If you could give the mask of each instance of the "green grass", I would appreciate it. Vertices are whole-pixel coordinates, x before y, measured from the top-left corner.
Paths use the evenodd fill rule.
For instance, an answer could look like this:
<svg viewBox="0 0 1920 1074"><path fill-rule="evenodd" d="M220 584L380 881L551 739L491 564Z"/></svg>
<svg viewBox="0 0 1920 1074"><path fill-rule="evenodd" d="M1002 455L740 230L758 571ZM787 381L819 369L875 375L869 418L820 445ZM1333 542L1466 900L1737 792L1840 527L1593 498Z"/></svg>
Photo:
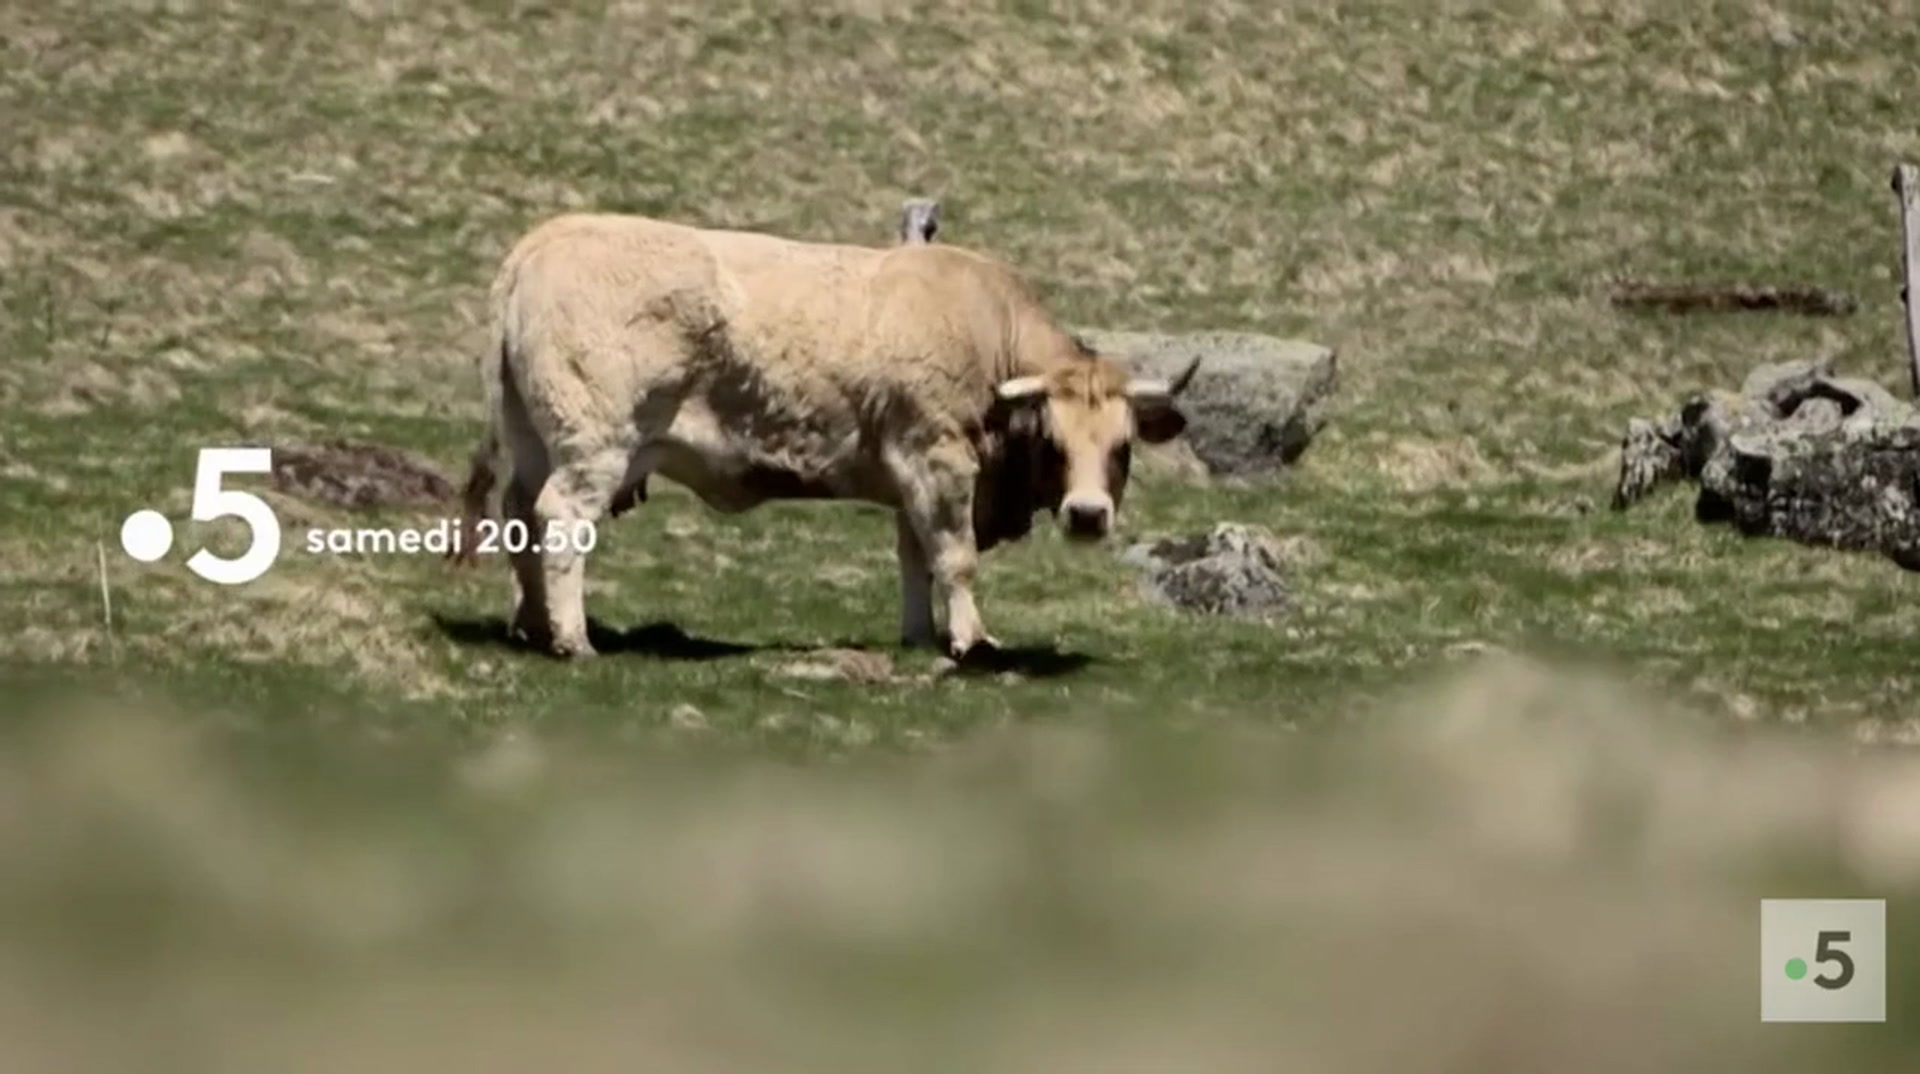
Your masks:
<svg viewBox="0 0 1920 1074"><path fill-rule="evenodd" d="M953 1069L1062 1069L1027 1002L1090 1042L1089 1067L1369 1069L1565 1069L1568 1055L1630 1069L1720 1069L1708 1044L1741 1044L1744 1068L1825 1061L1752 1035L1749 969L1673 970L1700 1053L1591 1050L1578 1040L1654 1040L1627 966L1583 992L1541 961L1519 977L1598 1021L1530 1019L1534 996L1488 970L1460 989L1499 1032L1435 1052L1450 1016L1394 977L1332 975L1326 1000L1284 972L1342 938L1385 937L1460 871L1615 951L1749 954L1746 926L1660 949L1662 929L1701 928L1760 894L1913 891L1911 860L1857 843L1911 800L1863 803L1849 858L1818 837L1717 873L1711 848L1785 819L1754 770L1723 757L1661 783L1668 836L1662 866L1478 873L1474 840L1423 859L1421 810L1343 828L1345 779L1392 789L1395 762L1265 748L1409 706L1418 717L1562 709L1602 729L1632 713L1742 741L1757 728L1818 744L1915 739L1920 579L1881 560L1701 528L1677 489L1619 515L1606 511L1623 426L1768 362L1821 356L1903 393L1891 164L1920 157L1920 13L1902 0L1752 4L859 3L113 3L0 1L0 608L7 733L41 728L75 690L176 718L50 753L0 754L0 873L43 878L8 906L80 964L102 919L144 971L199 984L150 1009L148 1069L224 1070L188 1045L198 1001L251 1011L224 975L252 956L204 941L227 920L261 931L260 966L322 966L312 991L282 983L270 997L368 1018L352 988L391 978L397 997L473 970L485 1012L543 1017L580 1067L631 1033L672 1057L695 1045L592 1006L621 974L679 989L639 940L691 913L726 944L775 936L773 983L699 1015L726 1068L924 1069L926 1042L951 1040ZM897 651L891 522L875 509L798 504L721 518L672 487L599 532L589 614L636 645L569 666L488 640L510 597L506 566L457 573L430 556L310 557L299 546L309 526L428 525L452 510L355 515L269 492L288 545L267 578L231 590L193 578L181 560L201 543L236 550L236 528L186 522L197 449L349 436L418 451L458 479L483 420L472 375L487 283L509 243L541 217L573 208L621 209L823 240L890 243L902 197L939 196L943 238L1001 253L1033 279L1065 322L1135 330L1248 329L1337 347L1342 381L1334 420L1284 482L1239 489L1149 471L1127 497L1131 537L1250 521L1290 542L1295 610L1269 624L1198 620L1147 604L1114 557L1067 547L1049 531L987 556L980 596L990 629L1025 655L1001 673L941 674L932 655ZM837 914L932 867L884 834L875 875L847 865L831 788L870 765L913 840L985 853L979 889L901 931L904 947L844 945L844 919L792 925L771 902L722 921L750 866L777 892L843 873L853 887L815 895ZM1082 725L1259 738L1266 747L1165 775L1063 760L925 800L921 763L967 765L977 744ZM716 839L776 823L783 792L733 808L652 750L809 761L782 774L816 822L787 859L730 842L706 865L687 847L654 874L599 841L663 839L660 816L708 817ZM1612 277L1827 285L1862 297L1853 318L1626 316L1604 301ZM588 772L673 788L607 812L555 781L499 814L447 784L446 764L526 741L578 743ZM1591 705L1560 684L1432 699L1434 677L1504 649L1640 690ZM1548 818L1528 790L1584 748L1558 739L1433 783L1500 816ZM1353 929L1296 935L1223 891L1154 888L1154 861ZM372 858L282 812L281 792L344 807L359 779L382 788L348 816ZM148 567L118 553L120 520L147 505L176 520L175 553ZM1905 1037L1808 1032L1797 1045L1847 1047L1857 1070L1912 1057L1911 1000ZM346 1047L321 1028L240 1017L236 1047ZM141 751L182 728L212 729L247 765ZM598 951L546 985L508 986L515 957ZM53 1049L52 1036L9 1033L63 1009L5 1001L0 1035ZM407 942L370 954L328 930L379 919ZM956 1043L1011 1024L1033 1048L988 1057ZM1686 791L1744 780L1689 836ZM1291 895L1262 862L1352 878ZM1419 1007L1403 1038L1347 1029L1372 995L1379 1024ZM822 1035L801 1059L756 1052L803 1023ZM1409 981L1474 952L1412 945ZM689 940L716 988L737 954ZM105 544L116 629L103 630L96 545ZM1258 759L1294 781L1284 792L1236 777ZM307 880L249 888L245 861ZM616 1005L651 1028L674 1002ZM1283 1049L1250 1029L1282 1009ZM1181 992L1245 973L1257 989ZM65 1017L112 1019L83 992ZM1493 925L1464 910L1447 938ZM25 964L0 958L0 997ZM134 914L140 891L175 900Z"/></svg>

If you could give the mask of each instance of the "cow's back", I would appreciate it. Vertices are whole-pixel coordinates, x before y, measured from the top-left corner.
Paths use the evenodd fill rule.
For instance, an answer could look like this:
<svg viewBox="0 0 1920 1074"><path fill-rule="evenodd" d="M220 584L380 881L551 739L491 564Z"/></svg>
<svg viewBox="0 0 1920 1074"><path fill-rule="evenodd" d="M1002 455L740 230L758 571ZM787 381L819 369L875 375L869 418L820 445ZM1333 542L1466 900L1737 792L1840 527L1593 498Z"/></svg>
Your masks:
<svg viewBox="0 0 1920 1074"><path fill-rule="evenodd" d="M949 427L965 426L990 404L993 385L1011 366L1010 312L1026 308L1030 298L1017 278L996 260L955 246L928 246L881 248L802 242L746 232L707 231L701 237L712 254L726 313L726 338L740 360L750 364L772 384L790 384L801 396L848 396L874 420L891 411L893 421L930 422Z"/></svg>
<svg viewBox="0 0 1920 1074"><path fill-rule="evenodd" d="M877 374L898 361L948 363L989 362L1008 346L1008 313L1031 303L1022 283L1004 264L952 245L883 248L803 241L754 232L705 228L637 215L577 213L554 217L530 230L509 254L496 283L496 299L513 292L519 315L539 314L544 304L577 328L605 329L668 316L697 335L721 331L742 359L833 368L838 376Z"/></svg>

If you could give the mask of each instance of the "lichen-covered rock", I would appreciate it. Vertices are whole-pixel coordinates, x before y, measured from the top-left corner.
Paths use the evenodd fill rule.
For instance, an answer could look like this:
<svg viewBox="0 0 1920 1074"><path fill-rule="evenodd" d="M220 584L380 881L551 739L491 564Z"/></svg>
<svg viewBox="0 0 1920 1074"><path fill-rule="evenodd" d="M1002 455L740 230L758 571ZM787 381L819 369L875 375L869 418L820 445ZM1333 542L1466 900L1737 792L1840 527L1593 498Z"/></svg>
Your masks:
<svg viewBox="0 0 1920 1074"><path fill-rule="evenodd" d="M1121 558L1144 571L1143 587L1150 599L1203 614L1256 618L1287 610L1292 603L1282 575L1284 560L1270 535L1257 528L1234 523L1221 523L1204 533L1136 544L1127 549Z"/></svg>
<svg viewBox="0 0 1920 1074"><path fill-rule="evenodd" d="M1625 436L1613 507L1623 509L1666 481L1693 480L1700 486L1695 513L1702 522L1729 522L1746 534L1774 536L1850 550L1878 550L1910 569L1920 569L1920 416L1879 385L1856 378L1837 377L1822 363L1803 362L1764 366L1749 376L1740 393L1700 393L1688 399L1678 416L1663 422L1631 421Z"/></svg>
<svg viewBox="0 0 1920 1074"><path fill-rule="evenodd" d="M1701 479L1704 470L1720 455L1732 435L1772 420L1770 413L1745 396L1716 391L1695 394L1686 400L1677 416L1658 422L1632 418L1622 444L1621 467L1612 505L1617 510L1630 506L1662 484L1673 481Z"/></svg>
<svg viewBox="0 0 1920 1074"><path fill-rule="evenodd" d="M1339 378L1336 351L1319 343L1236 332L1161 334L1085 329L1078 333L1091 347L1119 355L1138 374L1172 379L1198 357L1203 361L1180 401L1190 423L1183 439L1213 476L1251 478L1279 474L1293 464L1325 424Z"/></svg>
<svg viewBox="0 0 1920 1074"><path fill-rule="evenodd" d="M1710 497L1743 533L1783 537L1846 549L1882 551L1906 569L1920 569L1920 424L1870 420L1840 423L1829 432L1807 429L1762 432L1735 437L1730 444L1724 470L1703 483L1702 498Z"/></svg>

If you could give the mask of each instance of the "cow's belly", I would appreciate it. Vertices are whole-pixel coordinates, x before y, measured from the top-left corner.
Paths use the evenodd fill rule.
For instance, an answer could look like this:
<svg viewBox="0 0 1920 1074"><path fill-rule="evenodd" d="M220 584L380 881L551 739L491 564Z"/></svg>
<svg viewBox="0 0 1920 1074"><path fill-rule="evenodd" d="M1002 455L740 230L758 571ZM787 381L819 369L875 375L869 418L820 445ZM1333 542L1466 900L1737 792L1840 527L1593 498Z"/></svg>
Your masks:
<svg viewBox="0 0 1920 1074"><path fill-rule="evenodd" d="M857 425L824 420L787 422L723 423L698 398L683 405L665 436L648 446L645 468L688 489L712 509L735 514L771 501L856 499L890 504L895 497L864 449Z"/></svg>

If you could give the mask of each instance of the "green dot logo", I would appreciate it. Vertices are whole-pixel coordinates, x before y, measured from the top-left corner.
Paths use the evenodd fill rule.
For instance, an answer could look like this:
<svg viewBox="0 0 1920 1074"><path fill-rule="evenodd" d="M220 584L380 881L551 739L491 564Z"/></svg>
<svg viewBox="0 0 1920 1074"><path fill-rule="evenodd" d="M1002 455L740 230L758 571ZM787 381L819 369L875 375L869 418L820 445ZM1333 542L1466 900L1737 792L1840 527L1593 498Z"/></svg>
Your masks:
<svg viewBox="0 0 1920 1074"><path fill-rule="evenodd" d="M1805 961L1799 958L1793 958L1788 961L1785 968L1787 977L1796 981L1805 978L1808 972L1808 967Z"/></svg>

